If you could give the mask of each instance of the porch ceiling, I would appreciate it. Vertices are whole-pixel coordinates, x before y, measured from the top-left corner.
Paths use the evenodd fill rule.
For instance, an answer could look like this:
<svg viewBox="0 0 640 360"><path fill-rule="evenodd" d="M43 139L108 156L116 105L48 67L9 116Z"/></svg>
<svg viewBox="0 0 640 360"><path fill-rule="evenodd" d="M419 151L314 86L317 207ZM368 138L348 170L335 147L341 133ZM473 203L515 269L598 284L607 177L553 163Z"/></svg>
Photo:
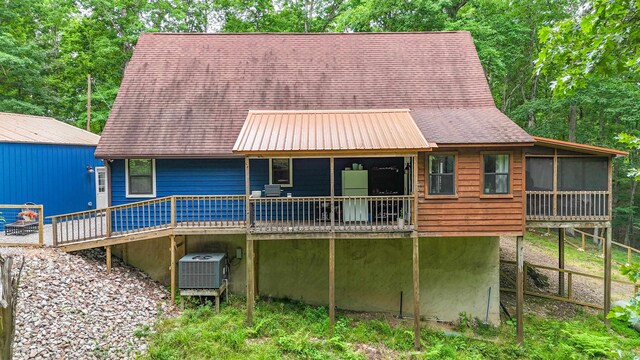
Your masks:
<svg viewBox="0 0 640 360"><path fill-rule="evenodd" d="M428 143L412 118L408 109L395 109L389 110L378 109L374 110L265 111L250 110L232 152L250 155L271 155L275 156L331 153L342 154L368 154L413 153L420 151L428 151L437 145Z"/></svg>

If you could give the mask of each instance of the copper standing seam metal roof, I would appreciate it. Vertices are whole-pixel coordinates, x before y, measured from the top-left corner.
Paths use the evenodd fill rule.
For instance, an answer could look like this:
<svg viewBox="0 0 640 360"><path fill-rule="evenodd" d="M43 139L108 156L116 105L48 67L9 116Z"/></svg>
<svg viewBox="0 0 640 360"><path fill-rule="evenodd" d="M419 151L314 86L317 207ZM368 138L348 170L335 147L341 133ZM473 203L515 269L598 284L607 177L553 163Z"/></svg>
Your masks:
<svg viewBox="0 0 640 360"><path fill-rule="evenodd" d="M233 149L235 153L250 154L271 154L328 152L337 153L376 153L428 151L436 144L429 144L412 118L408 109L376 110L272 111L253 110L249 112Z"/></svg>

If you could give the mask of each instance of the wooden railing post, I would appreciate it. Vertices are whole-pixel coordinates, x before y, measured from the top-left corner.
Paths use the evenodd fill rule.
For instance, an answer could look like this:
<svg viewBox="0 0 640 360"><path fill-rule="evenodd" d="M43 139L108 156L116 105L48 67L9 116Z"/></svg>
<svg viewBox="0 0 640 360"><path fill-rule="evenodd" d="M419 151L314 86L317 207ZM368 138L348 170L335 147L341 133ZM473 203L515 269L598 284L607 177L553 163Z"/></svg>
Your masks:
<svg viewBox="0 0 640 360"><path fill-rule="evenodd" d="M44 238L43 234L44 226L44 218L43 205L39 205L38 208L38 228L39 246L43 246L44 244Z"/></svg>
<svg viewBox="0 0 640 360"><path fill-rule="evenodd" d="M52 243L53 247L57 247L58 240L57 221L58 218L54 216L52 219Z"/></svg>
<svg viewBox="0 0 640 360"><path fill-rule="evenodd" d="M586 234L583 232L581 233L582 245L582 250L585 251L586 251L586 249L585 244L586 246L585 238Z"/></svg>
<svg viewBox="0 0 640 360"><path fill-rule="evenodd" d="M105 235L107 238L111 237L112 233L112 209L108 206L105 210L105 225L106 223Z"/></svg>
<svg viewBox="0 0 640 360"><path fill-rule="evenodd" d="M567 277L568 275L567 282L567 297L570 301L571 300L573 296L572 285L572 273L570 272L568 272Z"/></svg>
<svg viewBox="0 0 640 360"><path fill-rule="evenodd" d="M171 196L171 227L175 228L177 223L176 218L176 196L174 195L175 196Z"/></svg>

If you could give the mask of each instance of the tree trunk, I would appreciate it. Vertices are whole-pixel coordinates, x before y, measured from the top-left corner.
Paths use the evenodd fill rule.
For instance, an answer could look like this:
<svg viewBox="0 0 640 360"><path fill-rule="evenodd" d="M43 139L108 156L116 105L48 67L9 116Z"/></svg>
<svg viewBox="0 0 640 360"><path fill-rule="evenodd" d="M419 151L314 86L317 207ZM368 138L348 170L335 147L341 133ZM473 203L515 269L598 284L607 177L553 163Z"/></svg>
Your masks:
<svg viewBox="0 0 640 360"><path fill-rule="evenodd" d="M15 335L15 312L17 300L19 282L24 262L24 258L16 276L12 276L13 257L9 256L5 258L0 255L0 282L2 289L0 295L0 321L1 325L0 332L0 359L7 360L12 360L12 348Z"/></svg>
<svg viewBox="0 0 640 360"><path fill-rule="evenodd" d="M624 240L624 244L629 245L632 232L633 232L634 218L634 212L630 211L627 224L627 228L625 234ZM637 182L632 178L630 193L629 205L628 205L630 209L633 209L634 203L634 199L637 186Z"/></svg>
<svg viewBox="0 0 640 360"><path fill-rule="evenodd" d="M599 113L599 123L600 141L603 142L604 142L605 138L605 119L604 112L602 109Z"/></svg>
<svg viewBox="0 0 640 360"><path fill-rule="evenodd" d="M569 130L568 139L569 141L574 142L576 141L576 136L577 114L577 107L575 104L571 104L570 109L570 111L568 121L568 126Z"/></svg>

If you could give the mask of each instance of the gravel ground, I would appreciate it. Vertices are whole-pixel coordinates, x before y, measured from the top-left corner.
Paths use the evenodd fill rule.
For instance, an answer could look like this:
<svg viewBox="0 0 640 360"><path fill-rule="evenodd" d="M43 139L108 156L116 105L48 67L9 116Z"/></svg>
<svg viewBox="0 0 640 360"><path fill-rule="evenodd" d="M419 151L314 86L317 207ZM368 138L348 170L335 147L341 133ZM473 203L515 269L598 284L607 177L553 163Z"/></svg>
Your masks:
<svg viewBox="0 0 640 360"><path fill-rule="evenodd" d="M135 353L146 349L145 339L134 336L135 331L153 323L160 316L171 310L166 289L139 271L123 264L115 257L111 274L106 274L105 255L103 250L90 250L69 254L50 248L29 248L5 247L0 249L2 255L14 255L14 263L17 268L24 257L25 264L22 275L18 302L16 338L14 353L15 359L120 359L133 358Z"/></svg>
<svg viewBox="0 0 640 360"><path fill-rule="evenodd" d="M38 244L39 239L38 236L38 232L20 236L21 235L5 235L4 230L0 232L0 244ZM52 245L52 227L49 223L49 225L44 225L43 230L43 240L45 245L50 246Z"/></svg>

